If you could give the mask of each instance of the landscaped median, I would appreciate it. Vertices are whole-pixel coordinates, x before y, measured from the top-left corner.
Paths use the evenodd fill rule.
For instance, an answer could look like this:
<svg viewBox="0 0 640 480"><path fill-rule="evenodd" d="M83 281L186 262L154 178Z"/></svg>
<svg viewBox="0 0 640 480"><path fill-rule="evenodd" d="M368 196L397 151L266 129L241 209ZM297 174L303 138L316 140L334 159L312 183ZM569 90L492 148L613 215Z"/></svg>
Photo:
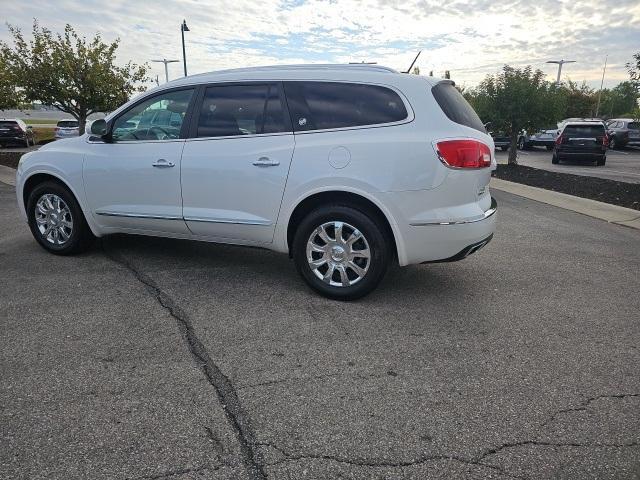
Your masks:
<svg viewBox="0 0 640 480"><path fill-rule="evenodd" d="M569 195L593 200L640 211L640 185L595 177L555 172L519 165L505 165L499 164L493 176L499 179L562 193Z"/></svg>

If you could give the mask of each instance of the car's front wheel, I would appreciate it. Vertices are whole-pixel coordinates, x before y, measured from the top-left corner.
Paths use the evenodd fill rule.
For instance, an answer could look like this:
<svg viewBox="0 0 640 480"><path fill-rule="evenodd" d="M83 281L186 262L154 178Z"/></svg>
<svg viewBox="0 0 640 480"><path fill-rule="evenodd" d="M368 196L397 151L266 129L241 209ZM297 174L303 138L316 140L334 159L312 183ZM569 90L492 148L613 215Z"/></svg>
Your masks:
<svg viewBox="0 0 640 480"><path fill-rule="evenodd" d="M353 300L367 295L380 283L386 271L392 255L391 243L384 225L375 215L369 215L359 210L341 205L330 205L317 208L305 217L297 229L293 244L293 255L297 270L310 287L327 297L339 300Z"/></svg>
<svg viewBox="0 0 640 480"><path fill-rule="evenodd" d="M517 146L519 150L525 150L526 146L526 145L524 137L520 137L518 141L518 142Z"/></svg>
<svg viewBox="0 0 640 480"><path fill-rule="evenodd" d="M89 247L94 239L94 237L87 224L81 209L73 194L65 187L55 181L47 181L36 186L30 193L27 200L27 212L29 225L33 235L40 245L50 252L59 255L67 255L81 252Z"/></svg>
<svg viewBox="0 0 640 480"><path fill-rule="evenodd" d="M609 142L609 148L612 149L612 150L617 148L618 146L617 141L615 137L612 137Z"/></svg>

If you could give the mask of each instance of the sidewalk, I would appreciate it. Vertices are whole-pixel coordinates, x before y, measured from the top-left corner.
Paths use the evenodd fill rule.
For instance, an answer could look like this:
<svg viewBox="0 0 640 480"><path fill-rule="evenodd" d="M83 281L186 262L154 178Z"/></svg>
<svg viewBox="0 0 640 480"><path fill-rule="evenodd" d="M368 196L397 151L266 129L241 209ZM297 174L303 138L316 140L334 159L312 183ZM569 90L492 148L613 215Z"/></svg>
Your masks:
<svg viewBox="0 0 640 480"><path fill-rule="evenodd" d="M508 181L503 180L493 177L489 187L562 208L596 218L604 220L608 222L626 226L633 228L640 229L640 211L557 192Z"/></svg>
<svg viewBox="0 0 640 480"><path fill-rule="evenodd" d="M15 186L15 180L16 170L12 168L2 165L0 165L0 182L14 186Z"/></svg>

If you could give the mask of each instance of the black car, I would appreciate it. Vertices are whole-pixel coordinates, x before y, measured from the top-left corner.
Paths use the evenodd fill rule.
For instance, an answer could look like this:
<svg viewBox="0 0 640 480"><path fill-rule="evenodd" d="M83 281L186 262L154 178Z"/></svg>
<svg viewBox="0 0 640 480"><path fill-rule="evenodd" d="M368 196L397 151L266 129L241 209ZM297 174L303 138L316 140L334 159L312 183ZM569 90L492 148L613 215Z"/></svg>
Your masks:
<svg viewBox="0 0 640 480"><path fill-rule="evenodd" d="M31 126L27 126L21 119L0 119L0 146L13 145L19 145L27 147L36 144L34 133Z"/></svg>
<svg viewBox="0 0 640 480"><path fill-rule="evenodd" d="M489 132L494 141L495 149L499 148L503 151L508 150L511 141L509 136L507 136L502 132Z"/></svg>
<svg viewBox="0 0 640 480"><path fill-rule="evenodd" d="M552 163L557 164L561 161L566 160L595 162L600 166L605 165L606 161L606 152L608 144L608 138L606 130L602 122L567 122L558 137L557 136L552 158Z"/></svg>

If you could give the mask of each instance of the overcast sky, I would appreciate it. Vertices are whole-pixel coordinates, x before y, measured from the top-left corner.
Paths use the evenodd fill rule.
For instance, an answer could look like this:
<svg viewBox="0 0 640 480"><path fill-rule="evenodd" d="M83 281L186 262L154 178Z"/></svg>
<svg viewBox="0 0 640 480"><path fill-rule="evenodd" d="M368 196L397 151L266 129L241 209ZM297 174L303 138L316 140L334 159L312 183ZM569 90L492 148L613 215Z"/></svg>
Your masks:
<svg viewBox="0 0 640 480"><path fill-rule="evenodd" d="M107 41L121 37L119 60L139 63L162 57L181 59L180 24L184 17L191 31L185 33L189 74L227 68L282 63L322 63L370 61L405 70L419 49L424 51L417 63L423 75L433 70L437 77L449 69L457 83L473 87L488 73L494 73L505 63L516 66L533 65L555 79L557 67L543 62L562 58L578 61L563 68L563 77L580 82L585 80L593 87L599 86L605 55L609 55L605 87L629 79L624 66L640 48L640 0L467 0L373 0L360 2L352 0L185 0L179 1L111 0L105 1L29 0L25 2L2 2L2 15L8 22L29 32L34 16L45 26L60 32L67 22L88 37L100 32ZM182 75L182 64L169 65L171 78ZM151 64L152 72L165 78L162 64ZM4 24L0 29L0 39L8 40L8 30Z"/></svg>

